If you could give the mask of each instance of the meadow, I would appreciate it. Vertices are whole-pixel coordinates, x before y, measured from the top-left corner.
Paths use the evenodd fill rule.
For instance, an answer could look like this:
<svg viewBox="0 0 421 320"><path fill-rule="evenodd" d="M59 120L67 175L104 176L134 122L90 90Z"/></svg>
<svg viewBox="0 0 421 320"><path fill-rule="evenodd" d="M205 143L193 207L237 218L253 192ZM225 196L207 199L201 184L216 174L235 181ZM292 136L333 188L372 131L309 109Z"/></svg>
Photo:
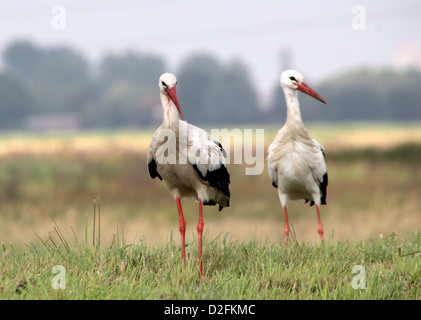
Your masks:
<svg viewBox="0 0 421 320"><path fill-rule="evenodd" d="M149 177L146 164L146 153L153 130L137 131L46 134L5 133L0 135L0 236L1 249L0 298L5 299L420 299L421 196L421 126L417 124L365 124L323 125L309 125L308 130L326 149L326 159L329 175L327 205L320 208L326 239L322 245L318 237L316 212L302 201L289 203L289 219L294 232L287 247L282 244L283 218L276 190L271 186L266 170L258 176L245 175L245 165L230 164L228 168L231 175L231 206L219 213L215 207L204 207L204 278L198 280L196 232L198 213L197 203L191 199L182 203L187 224L186 241L187 266L181 263L177 212L175 204L164 184ZM66 290L57 290L51 287L54 265L63 265L66 271ZM366 289L353 289L353 266L361 266L365 269ZM265 128L265 150L276 134L275 128Z"/></svg>

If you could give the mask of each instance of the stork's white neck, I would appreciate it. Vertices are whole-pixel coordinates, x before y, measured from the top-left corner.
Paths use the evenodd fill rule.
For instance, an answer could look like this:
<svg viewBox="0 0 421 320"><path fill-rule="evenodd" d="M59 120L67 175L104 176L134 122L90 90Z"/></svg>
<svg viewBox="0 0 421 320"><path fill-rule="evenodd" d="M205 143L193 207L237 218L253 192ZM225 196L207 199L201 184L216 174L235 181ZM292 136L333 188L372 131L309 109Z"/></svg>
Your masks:
<svg viewBox="0 0 421 320"><path fill-rule="evenodd" d="M179 118L178 111L175 105L169 97L169 96L161 92L160 94L161 102L163 109L163 127L171 127L178 126L179 120Z"/></svg>
<svg viewBox="0 0 421 320"><path fill-rule="evenodd" d="M287 111L286 123L294 123L301 124L302 122L301 114L300 109L298 98L298 94L297 90L295 90L288 88L283 88L283 90L285 97L286 101Z"/></svg>

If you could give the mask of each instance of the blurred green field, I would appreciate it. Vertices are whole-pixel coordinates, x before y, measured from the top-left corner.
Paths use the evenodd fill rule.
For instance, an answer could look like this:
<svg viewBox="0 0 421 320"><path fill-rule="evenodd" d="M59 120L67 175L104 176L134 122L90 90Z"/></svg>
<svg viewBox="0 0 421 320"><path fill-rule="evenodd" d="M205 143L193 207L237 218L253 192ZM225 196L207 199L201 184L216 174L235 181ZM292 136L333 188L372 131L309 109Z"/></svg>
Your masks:
<svg viewBox="0 0 421 320"><path fill-rule="evenodd" d="M92 224L93 199L99 196L101 204L101 235L103 243L111 242L118 229L123 230L129 243L143 239L152 244L167 242L172 233L178 240L178 218L176 206L163 182L150 179L146 164L146 153L153 130L140 131L75 133L65 134L41 134L7 133L0 136L0 243L27 244L31 243L40 244L37 235L45 236L54 231L53 217L65 235L72 236L72 227L77 234L83 234L86 214ZM326 236L335 240L365 240L393 232L402 238L421 229L421 126L417 124L400 125L380 124L347 125L314 125L308 127L310 134L326 147L326 159L329 175L327 206L322 207L321 214ZM204 207L205 235L211 238L228 232L230 240L247 240L257 237L267 238L276 243L282 239L283 219L276 190L270 184L266 170L260 175L255 176L245 175L245 165L230 164L228 168L231 174L231 206L218 213L216 207ZM316 212L302 201L290 203L290 220L298 241L318 241ZM198 216L195 200L188 200L183 203L187 224L186 242L192 241L195 235ZM265 151L275 135L277 128L265 128Z"/></svg>

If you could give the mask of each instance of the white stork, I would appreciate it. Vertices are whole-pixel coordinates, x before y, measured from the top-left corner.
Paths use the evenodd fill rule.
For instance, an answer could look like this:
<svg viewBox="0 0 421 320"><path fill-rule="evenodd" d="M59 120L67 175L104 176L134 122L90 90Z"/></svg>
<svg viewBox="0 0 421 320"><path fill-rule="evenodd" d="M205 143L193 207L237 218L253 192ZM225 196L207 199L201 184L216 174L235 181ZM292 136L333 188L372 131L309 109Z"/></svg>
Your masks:
<svg viewBox="0 0 421 320"><path fill-rule="evenodd" d="M204 130L179 119L178 112L183 116L176 92L177 79L172 73L164 73L159 79L160 96L163 109L163 121L161 125L156 131L151 141L147 156L148 169L151 177L164 180L177 204L179 216L179 227L181 239L182 258L185 264L185 235L186 225L181 204L182 199L190 197L197 199L199 206L199 221L197 226L198 236L199 262L199 277L203 275L202 260L202 234L204 225L202 211L202 205L219 205L219 210L229 206L230 196L229 186L230 177L225 164L226 153L219 142L213 138ZM165 152L159 150L168 142L177 144L169 148ZM173 150L173 161L168 161L170 150ZM171 140L167 133L172 133L175 138Z"/></svg>
<svg viewBox="0 0 421 320"><path fill-rule="evenodd" d="M297 89L326 104L328 103L323 99L311 88L303 81L303 76L298 72L294 70L287 70L282 73L280 80L280 84L285 96L287 109L286 121L284 125L278 132L274 140L268 149L268 168L269 176L274 187L278 189L278 193L284 213L284 244L288 243L289 227L287 211L287 205L289 200L293 200L304 199L306 203L310 200L310 206L315 204L318 220L318 233L322 241L324 232L320 217L319 206L326 203L326 190L328 183L328 178L326 166L324 159L324 149L315 139L311 138L304 126L301 116Z"/></svg>

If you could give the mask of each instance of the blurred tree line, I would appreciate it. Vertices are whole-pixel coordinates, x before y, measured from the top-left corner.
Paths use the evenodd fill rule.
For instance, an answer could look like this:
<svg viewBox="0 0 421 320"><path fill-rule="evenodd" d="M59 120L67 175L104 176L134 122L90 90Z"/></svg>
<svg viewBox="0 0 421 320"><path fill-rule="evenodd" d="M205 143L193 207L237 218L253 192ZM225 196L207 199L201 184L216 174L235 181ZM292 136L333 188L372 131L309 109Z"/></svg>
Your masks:
<svg viewBox="0 0 421 320"><path fill-rule="evenodd" d="M313 86L310 80L306 82L316 90L329 104L325 105L305 94L299 95L303 121L308 122L367 121L421 121L421 73L414 70L399 71L391 70L371 70L362 68L344 73L328 79L318 86ZM285 118L286 109L283 95L279 86L273 90L274 94L271 100L270 112L273 118ZM275 106L283 105L280 109Z"/></svg>
<svg viewBox="0 0 421 320"><path fill-rule="evenodd" d="M83 55L69 47L42 48L29 41L17 41L9 45L3 52L4 70L0 71L0 129L21 129L26 127L28 119L53 114L76 118L79 127L88 129L151 126L155 126L160 123L162 115L159 96L158 81L160 75L168 71L164 58L155 55L130 52L117 55L105 55L97 65L91 65ZM277 81L274 85L272 97L266 107L259 102L258 94L246 66L236 59L224 64L212 55L198 53L187 58L177 71L179 100L187 121L196 124L233 125L243 123L282 123L285 118L285 101ZM301 95L304 121L390 120L394 121L421 120L421 74L414 71L401 72L385 71L355 70L329 79L315 88L329 103L325 106L310 98Z"/></svg>

